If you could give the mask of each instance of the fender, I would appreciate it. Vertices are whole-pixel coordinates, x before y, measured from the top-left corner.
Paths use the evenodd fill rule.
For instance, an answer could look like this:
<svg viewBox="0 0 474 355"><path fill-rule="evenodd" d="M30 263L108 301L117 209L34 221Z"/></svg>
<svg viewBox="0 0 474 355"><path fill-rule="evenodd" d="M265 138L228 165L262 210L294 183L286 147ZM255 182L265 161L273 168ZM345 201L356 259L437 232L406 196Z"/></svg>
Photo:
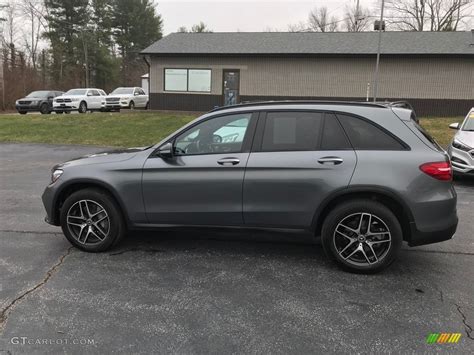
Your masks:
<svg viewBox="0 0 474 355"><path fill-rule="evenodd" d="M316 232L319 223L319 219L322 213L329 205L332 202L336 199L345 196L351 197L351 195L358 194L368 194L373 193L384 196L393 200L403 207L403 209L407 216L410 223L414 221L414 218L411 210L398 193L393 190L389 188L379 186L369 185L354 185L344 188L338 189L325 198L316 211L313 217L311 227L311 232Z"/></svg>
<svg viewBox="0 0 474 355"><path fill-rule="evenodd" d="M131 225L127 210L126 211L125 205L119 195L113 187L109 184L101 180L92 179L88 178L79 178L75 179L69 180L67 182L60 186L54 196L53 203L55 214L59 211L58 205L58 201L59 197L63 194L65 190L74 185L85 184L90 185L94 185L102 188L111 194L117 202L126 221L127 227Z"/></svg>

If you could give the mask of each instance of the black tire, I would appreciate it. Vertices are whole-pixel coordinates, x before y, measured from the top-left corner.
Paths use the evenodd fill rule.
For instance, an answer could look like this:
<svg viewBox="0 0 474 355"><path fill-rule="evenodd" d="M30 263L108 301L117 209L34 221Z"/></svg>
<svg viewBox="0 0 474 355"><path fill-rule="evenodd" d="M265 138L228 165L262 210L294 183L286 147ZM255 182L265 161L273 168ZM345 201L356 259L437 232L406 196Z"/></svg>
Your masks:
<svg viewBox="0 0 474 355"><path fill-rule="evenodd" d="M26 111L19 111L18 110L19 114L24 115L28 112Z"/></svg>
<svg viewBox="0 0 474 355"><path fill-rule="evenodd" d="M49 107L47 103L43 103L42 105L41 103L40 109L40 113L43 114L49 114L50 112Z"/></svg>
<svg viewBox="0 0 474 355"><path fill-rule="evenodd" d="M149 110L149 102L147 102L145 108L145 110Z"/></svg>
<svg viewBox="0 0 474 355"><path fill-rule="evenodd" d="M359 199L338 205L328 214L323 223L321 237L323 247L327 255L347 271L358 273L376 273L390 265L397 257L402 245L403 235L400 223L392 211L379 202ZM370 220L372 235L367 227ZM357 226L361 233L356 232ZM364 222L360 223L363 218Z"/></svg>
<svg viewBox="0 0 474 355"><path fill-rule="evenodd" d="M87 103L85 101L81 101L81 102L78 109L79 113L83 114L87 112Z"/></svg>
<svg viewBox="0 0 474 355"><path fill-rule="evenodd" d="M134 110L135 108L135 106L134 101L130 101L129 108L130 110Z"/></svg>
<svg viewBox="0 0 474 355"><path fill-rule="evenodd" d="M63 111L55 111L56 114L63 114Z"/></svg>
<svg viewBox="0 0 474 355"><path fill-rule="evenodd" d="M61 209L60 216L61 227L64 234L71 244L80 249L89 252L102 252L107 250L118 243L123 238L126 233L126 227L121 209L112 197L107 193L99 189L87 188L76 192L70 195L65 201ZM98 212L101 207L104 212Z"/></svg>

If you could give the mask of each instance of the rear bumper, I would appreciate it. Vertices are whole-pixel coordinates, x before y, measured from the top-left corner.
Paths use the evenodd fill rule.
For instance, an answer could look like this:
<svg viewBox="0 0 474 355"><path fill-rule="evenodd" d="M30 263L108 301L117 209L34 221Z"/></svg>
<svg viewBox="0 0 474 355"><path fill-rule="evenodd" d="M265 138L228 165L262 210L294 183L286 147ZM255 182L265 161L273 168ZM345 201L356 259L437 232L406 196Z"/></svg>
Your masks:
<svg viewBox="0 0 474 355"><path fill-rule="evenodd" d="M454 221L450 224L441 229L438 229L430 231L421 231L417 228L415 223L413 222L410 223L411 237L409 241L408 240L408 245L412 247L417 246L436 243L448 240L452 238L456 231L458 222L457 216Z"/></svg>

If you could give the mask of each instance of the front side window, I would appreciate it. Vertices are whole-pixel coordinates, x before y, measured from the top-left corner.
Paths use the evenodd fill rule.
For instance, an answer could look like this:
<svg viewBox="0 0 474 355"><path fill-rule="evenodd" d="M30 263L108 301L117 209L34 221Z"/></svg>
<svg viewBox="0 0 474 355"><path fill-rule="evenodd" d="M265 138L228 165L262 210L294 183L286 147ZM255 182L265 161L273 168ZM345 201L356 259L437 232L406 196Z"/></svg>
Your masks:
<svg viewBox="0 0 474 355"><path fill-rule="evenodd" d="M263 136L262 147L262 151L311 151L316 150L319 146L319 142L323 119L323 113L315 112L270 112L267 115Z"/></svg>
<svg viewBox="0 0 474 355"><path fill-rule="evenodd" d="M211 69L165 69L164 76L164 90L169 91L210 92L211 90Z"/></svg>
<svg viewBox="0 0 474 355"><path fill-rule="evenodd" d="M354 149L359 150L406 150L403 144L395 138L375 125L364 120L353 116L342 114L338 114L337 116L341 123L351 142Z"/></svg>
<svg viewBox="0 0 474 355"><path fill-rule="evenodd" d="M176 138L174 145L174 154L178 155L217 154L222 153L236 153L241 152L244 140L251 117L251 113L245 113L218 117L207 120L189 129Z"/></svg>

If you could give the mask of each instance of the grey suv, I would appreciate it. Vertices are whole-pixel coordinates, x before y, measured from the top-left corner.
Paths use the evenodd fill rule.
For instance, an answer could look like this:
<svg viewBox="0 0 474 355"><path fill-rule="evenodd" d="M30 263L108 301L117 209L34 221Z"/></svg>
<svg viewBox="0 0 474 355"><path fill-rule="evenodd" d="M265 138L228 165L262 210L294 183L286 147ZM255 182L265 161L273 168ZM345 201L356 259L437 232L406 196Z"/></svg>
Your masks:
<svg viewBox="0 0 474 355"><path fill-rule="evenodd" d="M413 121L411 110L385 104L318 102L270 102L255 104L245 104L214 110L198 118L157 144L146 148L136 148L95 154L61 164L53 168L51 182L42 196L47 213L47 223L60 226L69 241L82 250L96 252L107 250L120 240L128 229L153 228L165 226L211 226L249 228L289 229L309 231L315 236L321 236L324 249L331 258L350 271L363 272L376 272L389 265L396 257L404 240L413 246L443 241L452 238L457 226L456 193L452 184L452 171L447 154Z"/></svg>

